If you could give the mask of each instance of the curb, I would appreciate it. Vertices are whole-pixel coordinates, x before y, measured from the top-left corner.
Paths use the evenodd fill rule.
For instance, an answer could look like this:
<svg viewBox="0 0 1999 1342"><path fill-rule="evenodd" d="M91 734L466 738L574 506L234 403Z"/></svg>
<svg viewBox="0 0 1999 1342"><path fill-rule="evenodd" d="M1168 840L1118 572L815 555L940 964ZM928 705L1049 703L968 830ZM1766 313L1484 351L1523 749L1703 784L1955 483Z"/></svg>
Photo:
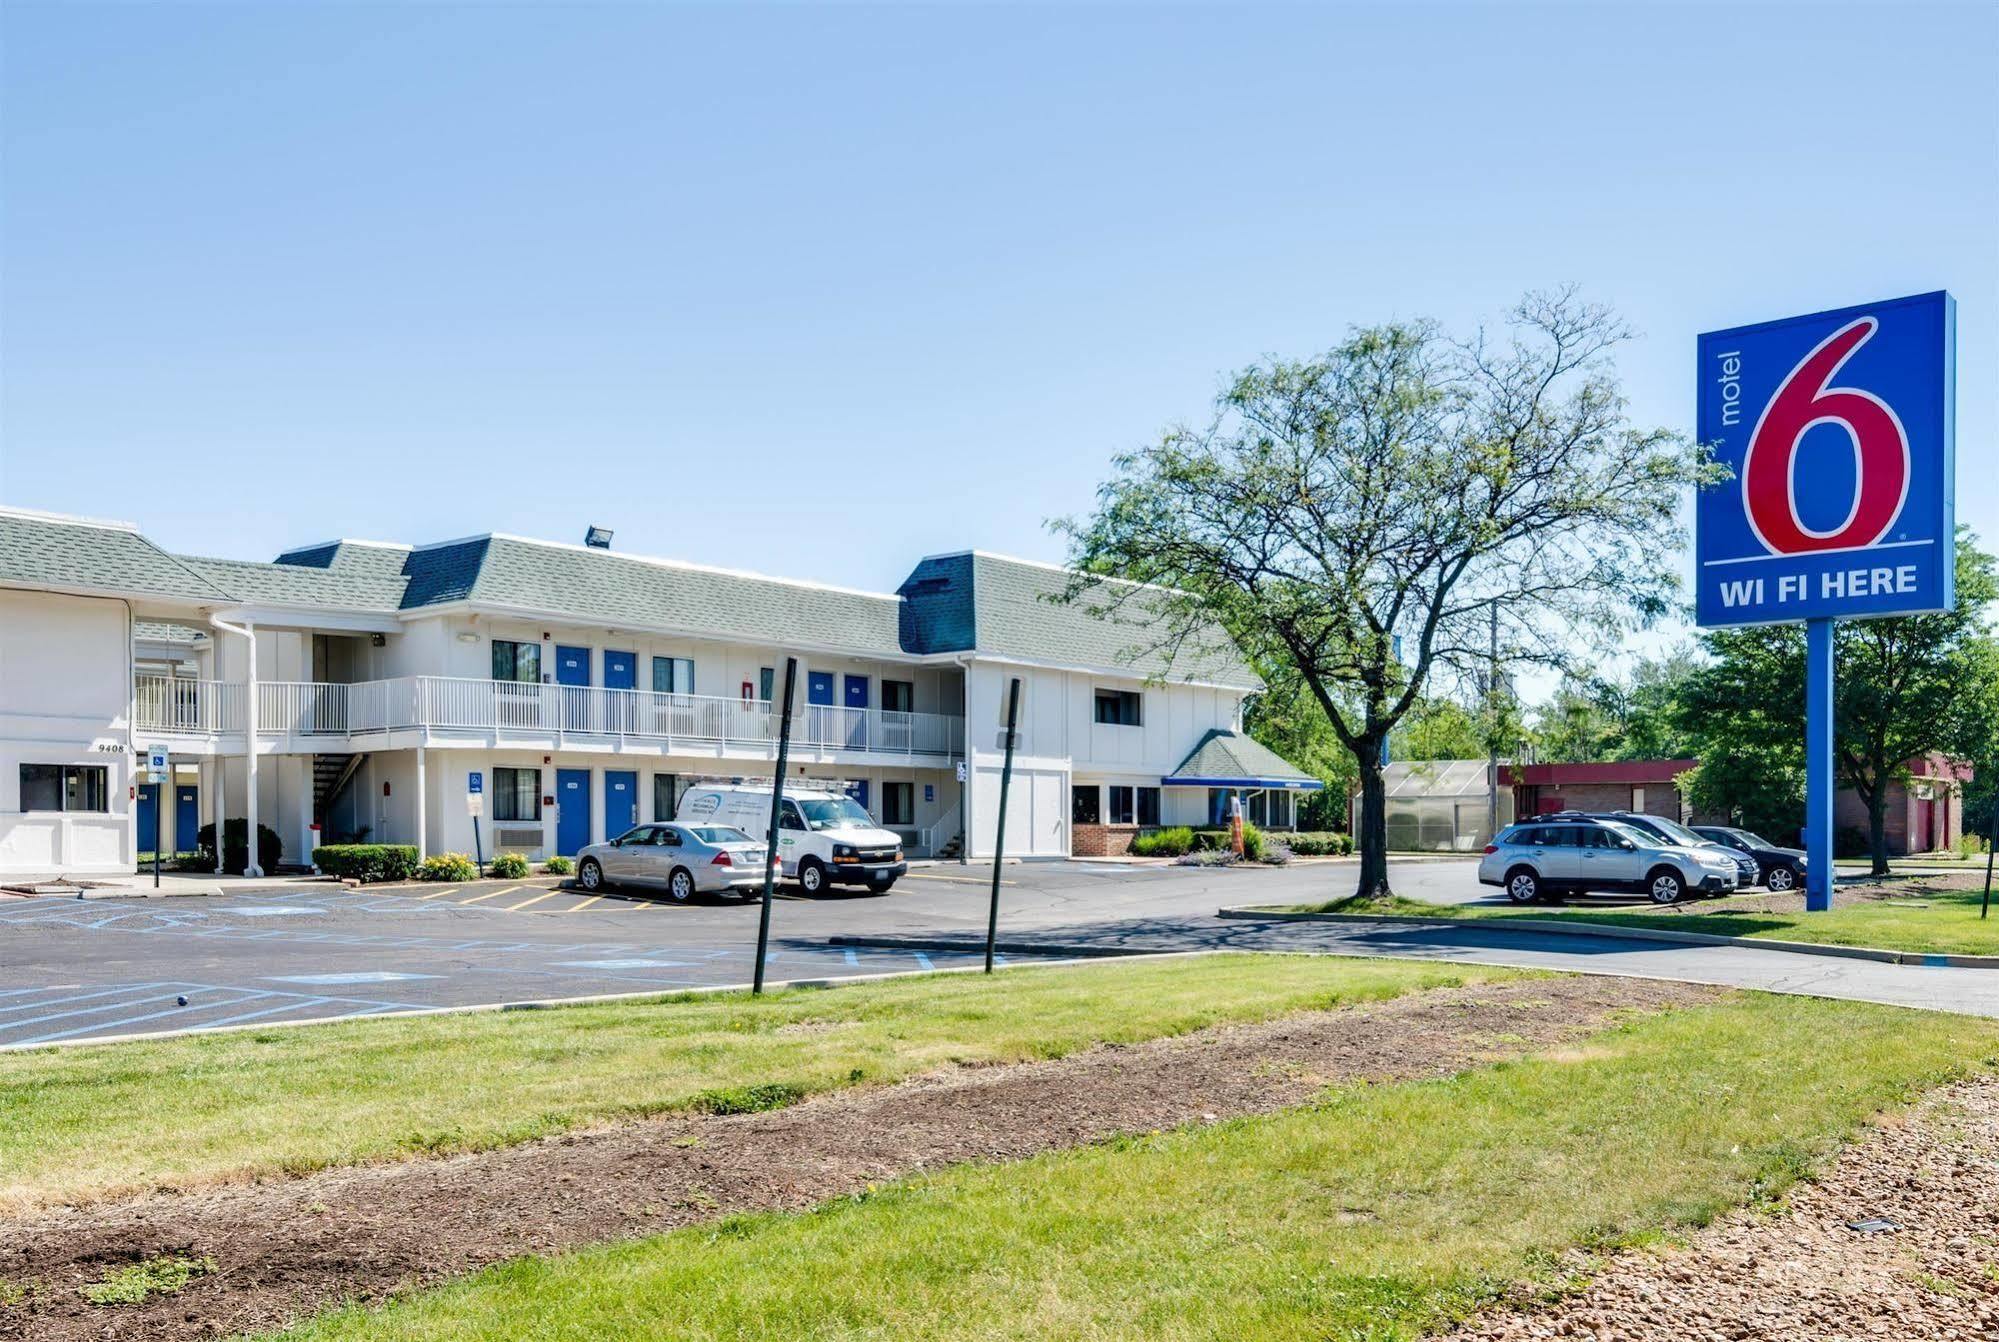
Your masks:
<svg viewBox="0 0 1999 1342"><path fill-rule="evenodd" d="M1279 912L1225 906L1215 915L1222 919L1260 921L1313 921L1372 925L1395 924L1434 927L1495 929L1547 934L1657 942L1686 945L1736 947L1833 958L1853 959L1907 966L1999 969L1999 956L1912 952L1635 927L1619 924L1589 926L1573 922L1525 918L1467 918Z"/></svg>

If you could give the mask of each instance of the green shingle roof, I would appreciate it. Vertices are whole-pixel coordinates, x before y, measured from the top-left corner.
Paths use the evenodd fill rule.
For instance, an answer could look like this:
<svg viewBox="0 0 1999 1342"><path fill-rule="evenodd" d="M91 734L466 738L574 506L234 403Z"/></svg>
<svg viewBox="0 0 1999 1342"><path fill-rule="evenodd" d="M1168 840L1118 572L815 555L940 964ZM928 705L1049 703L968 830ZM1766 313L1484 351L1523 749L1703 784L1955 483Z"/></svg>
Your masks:
<svg viewBox="0 0 1999 1342"><path fill-rule="evenodd" d="M457 600L573 616L606 623L673 629L747 639L792 641L870 655L895 655L903 651L898 630L900 601L892 595L866 593L499 536L417 550L411 554L408 608Z"/></svg>
<svg viewBox="0 0 1999 1342"><path fill-rule="evenodd" d="M1221 684L1248 690L1262 683L1218 629L1176 648L1158 647L1161 599L1154 590L1110 579L1080 592L1074 600L1065 600L1072 575L1066 569L974 551L924 560L900 590L912 609L904 624L926 641L922 651L968 651L1001 658L1118 671L1141 678Z"/></svg>
<svg viewBox="0 0 1999 1342"><path fill-rule="evenodd" d="M1279 786L1302 785L1303 790L1316 789L1324 785L1244 733L1219 728L1210 730L1175 770L1161 781L1166 784L1205 786Z"/></svg>
<svg viewBox="0 0 1999 1342"><path fill-rule="evenodd" d="M183 561L209 575L217 586L239 602L337 610L391 613L401 608L406 580L401 576L383 577L363 572L289 564L187 557Z"/></svg>
<svg viewBox="0 0 1999 1342"><path fill-rule="evenodd" d="M156 546L128 525L13 511L0 511L0 584L123 593L203 601L227 599L210 576Z"/></svg>

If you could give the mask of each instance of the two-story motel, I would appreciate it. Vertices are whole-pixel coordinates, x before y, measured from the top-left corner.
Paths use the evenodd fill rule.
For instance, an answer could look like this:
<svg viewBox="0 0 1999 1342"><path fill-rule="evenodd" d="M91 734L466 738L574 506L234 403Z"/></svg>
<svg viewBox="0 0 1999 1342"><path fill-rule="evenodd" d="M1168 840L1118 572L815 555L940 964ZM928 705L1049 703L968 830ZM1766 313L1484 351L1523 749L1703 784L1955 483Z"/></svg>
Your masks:
<svg viewBox="0 0 1999 1342"><path fill-rule="evenodd" d="M288 862L306 862L315 843L357 839L414 844L424 853L475 849L469 792L479 776L482 849L545 858L673 814L681 791L697 778L770 776L778 732L777 698L786 656L800 659L791 755L794 776L842 785L917 855L988 854L994 847L1008 679L1023 683L1006 852L1029 857L1122 851L1147 826L1215 823L1234 791L1263 824L1289 825L1294 792L1319 784L1241 733L1242 702L1260 682L1232 651L1146 652L1143 602L1060 601L1071 580L1062 568L971 551L922 559L896 593L875 593L496 533L418 546L344 540L292 549L268 564L172 554L125 524L0 508L0 876L130 873L141 852L194 850L196 830L225 816L252 818L280 835ZM140 782L147 751L169 752L170 780Z"/></svg>

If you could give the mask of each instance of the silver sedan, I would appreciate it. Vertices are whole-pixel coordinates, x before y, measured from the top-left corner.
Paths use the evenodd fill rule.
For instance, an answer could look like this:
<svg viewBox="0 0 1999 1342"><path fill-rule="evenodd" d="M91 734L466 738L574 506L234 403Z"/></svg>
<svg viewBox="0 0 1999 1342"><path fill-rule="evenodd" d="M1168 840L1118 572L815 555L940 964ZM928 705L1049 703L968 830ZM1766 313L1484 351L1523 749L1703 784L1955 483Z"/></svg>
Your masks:
<svg viewBox="0 0 1999 1342"><path fill-rule="evenodd" d="M773 861L768 846L727 825L640 824L614 840L584 847L578 855L577 880L582 889L594 891L610 886L663 888L675 902L686 902L698 893L757 894L763 887L766 869Z"/></svg>

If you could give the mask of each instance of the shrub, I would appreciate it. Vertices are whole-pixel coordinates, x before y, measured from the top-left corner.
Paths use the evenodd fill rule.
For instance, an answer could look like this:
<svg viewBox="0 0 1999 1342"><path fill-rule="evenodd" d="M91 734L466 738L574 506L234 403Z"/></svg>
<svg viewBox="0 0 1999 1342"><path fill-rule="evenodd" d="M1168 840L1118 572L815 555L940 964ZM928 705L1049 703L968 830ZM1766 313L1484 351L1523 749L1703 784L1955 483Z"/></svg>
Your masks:
<svg viewBox="0 0 1999 1342"><path fill-rule="evenodd" d="M328 874L370 882L407 880L417 872L417 849L412 845L366 844L324 844L312 850L312 864Z"/></svg>
<svg viewBox="0 0 1999 1342"><path fill-rule="evenodd" d="M1221 867L1234 865L1238 860L1232 850L1224 849L1202 849L1188 852L1176 859L1176 865L1183 865L1203 867Z"/></svg>
<svg viewBox="0 0 1999 1342"><path fill-rule="evenodd" d="M1131 851L1135 856L1150 856L1178 857L1190 851L1194 844L1194 833L1189 827L1173 827L1139 834L1132 842Z"/></svg>
<svg viewBox="0 0 1999 1342"><path fill-rule="evenodd" d="M1352 835L1340 832L1302 832L1285 836L1285 843L1296 856L1343 856L1353 851Z"/></svg>
<svg viewBox="0 0 1999 1342"><path fill-rule="evenodd" d="M230 874L242 874L248 865L247 820L241 817L225 819L223 836L224 870ZM267 875L274 871L282 859L283 845L277 834L261 823L258 827L258 864ZM198 831L197 844L211 853L215 851L215 825L211 822Z"/></svg>
<svg viewBox="0 0 1999 1342"><path fill-rule="evenodd" d="M1836 829L1834 841L1835 856L1841 858L1857 858L1871 855L1871 844L1867 833L1856 827L1843 826Z"/></svg>
<svg viewBox="0 0 1999 1342"><path fill-rule="evenodd" d="M418 873L420 879L428 881L463 882L478 879L478 871L471 859L463 854L445 853L431 856L422 863Z"/></svg>
<svg viewBox="0 0 1999 1342"><path fill-rule="evenodd" d="M1982 837L1976 834L1967 833L1960 836L1958 843L1958 850L1961 856L1968 858L1984 855L1987 851L1987 843Z"/></svg>
<svg viewBox="0 0 1999 1342"><path fill-rule="evenodd" d="M1243 828L1243 856L1248 860L1254 862L1262 862L1266 845L1263 831L1255 825L1245 821Z"/></svg>
<svg viewBox="0 0 1999 1342"><path fill-rule="evenodd" d="M1261 860L1264 864L1281 866L1288 864L1293 858L1293 851L1281 843L1271 842L1265 844Z"/></svg>
<svg viewBox="0 0 1999 1342"><path fill-rule="evenodd" d="M543 864L542 871L547 874L556 875L570 874L573 870L573 864L567 857L556 855L547 859Z"/></svg>
<svg viewBox="0 0 1999 1342"><path fill-rule="evenodd" d="M503 853L495 856L489 865L489 873L494 877L504 879L518 879L527 877L530 873L529 863L523 856L513 853Z"/></svg>

